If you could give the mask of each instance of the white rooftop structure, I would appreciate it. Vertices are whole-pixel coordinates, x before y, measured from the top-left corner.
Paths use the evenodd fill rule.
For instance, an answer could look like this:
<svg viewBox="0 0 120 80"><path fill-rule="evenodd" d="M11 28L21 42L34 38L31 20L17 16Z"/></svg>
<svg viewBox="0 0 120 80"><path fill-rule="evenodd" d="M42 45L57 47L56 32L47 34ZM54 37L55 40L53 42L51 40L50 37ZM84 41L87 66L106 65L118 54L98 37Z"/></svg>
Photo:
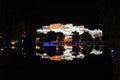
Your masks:
<svg viewBox="0 0 120 80"><path fill-rule="evenodd" d="M71 35L73 33L71 32L77 31L80 35L84 33L85 32L91 33L90 34L93 38L98 37L102 37L103 35L102 34L102 30L98 29L90 30L89 29L84 27L84 25L75 26L72 24L64 24L64 25L60 23L55 23L57 24L51 24L48 26L42 26L42 28L36 30L36 31L38 34L43 33L47 34L45 33L52 31L57 32L61 32L65 34L67 36Z"/></svg>

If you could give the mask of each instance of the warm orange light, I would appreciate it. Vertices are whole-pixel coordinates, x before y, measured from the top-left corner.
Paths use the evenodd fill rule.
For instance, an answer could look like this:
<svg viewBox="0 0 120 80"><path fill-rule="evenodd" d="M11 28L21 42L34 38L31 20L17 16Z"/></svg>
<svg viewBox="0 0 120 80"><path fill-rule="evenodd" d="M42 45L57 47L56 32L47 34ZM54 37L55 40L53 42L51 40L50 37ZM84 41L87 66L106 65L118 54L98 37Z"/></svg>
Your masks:
<svg viewBox="0 0 120 80"><path fill-rule="evenodd" d="M65 44L64 49L66 50L68 48Z"/></svg>
<svg viewBox="0 0 120 80"><path fill-rule="evenodd" d="M39 36L38 38L37 36L36 40L40 40Z"/></svg>
<svg viewBox="0 0 120 80"><path fill-rule="evenodd" d="M66 36L64 39L68 39Z"/></svg>
<svg viewBox="0 0 120 80"><path fill-rule="evenodd" d="M11 49L15 49L15 46L12 46Z"/></svg>
<svg viewBox="0 0 120 80"><path fill-rule="evenodd" d="M56 47L56 51L57 50L60 48Z"/></svg>
<svg viewBox="0 0 120 80"><path fill-rule="evenodd" d="M51 55L50 60L58 61L61 61L62 60L60 56L54 55L56 56L52 56Z"/></svg>
<svg viewBox="0 0 120 80"><path fill-rule="evenodd" d="M40 38L38 38L40 37L36 38L36 44L40 42Z"/></svg>
<svg viewBox="0 0 120 80"><path fill-rule="evenodd" d="M78 47L82 50L83 50L83 47L81 46Z"/></svg>
<svg viewBox="0 0 120 80"><path fill-rule="evenodd" d="M40 49L40 46L37 45L35 46L36 50Z"/></svg>
<svg viewBox="0 0 120 80"><path fill-rule="evenodd" d="M63 24L57 23L55 24L50 24L50 29L56 29L61 28Z"/></svg>
<svg viewBox="0 0 120 80"><path fill-rule="evenodd" d="M1 48L1 51L5 50L3 49L5 48Z"/></svg>
<svg viewBox="0 0 120 80"><path fill-rule="evenodd" d="M16 42L17 41L13 40L11 42L12 45L16 44Z"/></svg>
<svg viewBox="0 0 120 80"><path fill-rule="evenodd" d="M72 41L72 39L65 37L64 40L64 42L68 42Z"/></svg>

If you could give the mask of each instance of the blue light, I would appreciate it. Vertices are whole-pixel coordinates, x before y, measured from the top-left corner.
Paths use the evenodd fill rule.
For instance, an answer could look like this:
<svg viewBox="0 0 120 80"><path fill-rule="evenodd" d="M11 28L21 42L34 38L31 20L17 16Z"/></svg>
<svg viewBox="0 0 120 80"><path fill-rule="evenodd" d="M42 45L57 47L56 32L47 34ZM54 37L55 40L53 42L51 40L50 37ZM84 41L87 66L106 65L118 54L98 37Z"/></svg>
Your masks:
<svg viewBox="0 0 120 80"><path fill-rule="evenodd" d="M111 47L110 49L110 55L113 56L114 55L114 51Z"/></svg>
<svg viewBox="0 0 120 80"><path fill-rule="evenodd" d="M43 46L56 46L56 42L45 42L44 41Z"/></svg>
<svg viewBox="0 0 120 80"><path fill-rule="evenodd" d="M115 51L112 49L110 49L110 52L113 53Z"/></svg>

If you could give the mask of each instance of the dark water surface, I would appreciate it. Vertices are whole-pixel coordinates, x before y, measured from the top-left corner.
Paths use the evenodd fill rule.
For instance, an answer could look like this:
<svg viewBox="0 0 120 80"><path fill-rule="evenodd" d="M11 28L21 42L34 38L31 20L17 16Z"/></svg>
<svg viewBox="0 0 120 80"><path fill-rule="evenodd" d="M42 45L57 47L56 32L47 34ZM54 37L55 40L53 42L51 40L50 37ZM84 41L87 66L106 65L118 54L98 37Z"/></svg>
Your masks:
<svg viewBox="0 0 120 80"><path fill-rule="evenodd" d="M109 54L107 49L103 49L104 51L105 52L101 55L90 55L86 57L83 59L75 59L72 61L51 61L47 59L42 59L38 56L34 55L34 53L27 53L26 57L25 57L21 55L17 55L21 53L17 52L19 53L11 52L5 52L0 54L0 74L1 80L2 80L3 77L3 80L26 80L30 79L35 80L39 80L43 79L43 80L48 78L51 79L63 79L70 78L74 80L74 79L87 80L88 80L89 77L89 80L111 80L112 78L112 58ZM32 55L27 55L30 54Z"/></svg>

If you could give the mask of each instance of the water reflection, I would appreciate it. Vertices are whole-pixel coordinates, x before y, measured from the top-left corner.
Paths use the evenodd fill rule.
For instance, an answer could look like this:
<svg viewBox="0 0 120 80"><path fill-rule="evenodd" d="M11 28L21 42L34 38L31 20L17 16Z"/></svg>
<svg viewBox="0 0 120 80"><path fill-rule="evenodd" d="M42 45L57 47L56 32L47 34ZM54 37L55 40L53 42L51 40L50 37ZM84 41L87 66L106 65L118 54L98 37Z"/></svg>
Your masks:
<svg viewBox="0 0 120 80"><path fill-rule="evenodd" d="M48 26L41 26L43 27L36 30L38 35L36 39L36 55L41 57L42 58L58 61L66 60L68 61L72 61L74 59L83 59L87 56L92 55L90 54L99 55L103 54L103 49L102 51L104 44L103 39L102 30L98 29L91 30L87 28L84 27L84 25L76 26L75 26L72 24L68 24L54 23L56 24L51 24Z"/></svg>
<svg viewBox="0 0 120 80"><path fill-rule="evenodd" d="M48 36L46 40L45 41L44 37L42 38L36 37L35 39L35 43L34 45L29 42L30 40L26 38L17 39L15 40L11 40L10 44L8 44L4 42L0 43L2 44L1 46L0 53L4 53L5 54L7 53L13 55L17 55L24 58L27 58L27 56L35 55L36 56L40 56L39 58L52 60L57 61L65 61L63 60L71 61L75 59L83 59L87 56L91 55L91 54L95 55L99 55L103 54L103 48L105 47L104 42L100 41L101 40L97 41L82 41L80 38L79 41L73 40L71 42L71 39L65 38L64 37L64 41L62 37L62 41L57 40L53 41L49 41L48 38ZM32 41L34 41L33 39Z"/></svg>
<svg viewBox="0 0 120 80"><path fill-rule="evenodd" d="M97 45L89 46L81 46L83 45L75 46L64 45L62 46L41 46L41 48L36 50L36 52L37 50L36 55L41 57L41 58L53 60L58 61L67 60L68 61L72 61L74 59L84 59L86 55L87 56L88 56L92 54L96 55L100 55L103 54L103 48L105 47Z"/></svg>

